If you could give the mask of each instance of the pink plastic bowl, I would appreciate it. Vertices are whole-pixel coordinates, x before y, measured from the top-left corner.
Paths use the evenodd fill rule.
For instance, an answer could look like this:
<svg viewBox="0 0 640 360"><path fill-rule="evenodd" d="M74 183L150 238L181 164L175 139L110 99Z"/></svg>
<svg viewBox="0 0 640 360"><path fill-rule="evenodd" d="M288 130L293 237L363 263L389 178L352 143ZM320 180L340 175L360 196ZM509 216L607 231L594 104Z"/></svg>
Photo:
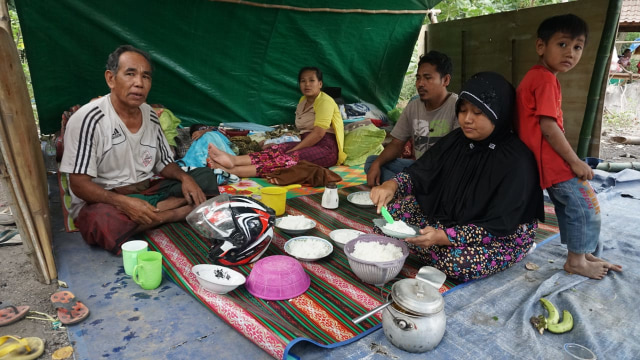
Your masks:
<svg viewBox="0 0 640 360"><path fill-rule="evenodd" d="M264 300L286 300L297 297L305 292L310 287L310 278L298 261L292 257L280 255L274 255L261 259L255 263L249 275L245 284L246 289L253 295Z"/></svg>

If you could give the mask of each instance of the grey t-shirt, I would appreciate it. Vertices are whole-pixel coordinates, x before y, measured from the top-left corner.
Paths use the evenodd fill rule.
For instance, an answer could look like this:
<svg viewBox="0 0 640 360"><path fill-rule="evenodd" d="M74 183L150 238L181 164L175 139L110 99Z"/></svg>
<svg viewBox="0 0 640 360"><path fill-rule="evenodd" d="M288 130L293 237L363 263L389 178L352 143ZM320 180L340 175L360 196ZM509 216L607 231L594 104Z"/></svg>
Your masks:
<svg viewBox="0 0 640 360"><path fill-rule="evenodd" d="M399 118L390 135L398 140L405 141L413 138L414 150L416 160L420 157L441 138L459 126L455 111L455 104L458 98L457 94L451 93L440 107L431 111L427 111L423 102L417 98L409 102Z"/></svg>

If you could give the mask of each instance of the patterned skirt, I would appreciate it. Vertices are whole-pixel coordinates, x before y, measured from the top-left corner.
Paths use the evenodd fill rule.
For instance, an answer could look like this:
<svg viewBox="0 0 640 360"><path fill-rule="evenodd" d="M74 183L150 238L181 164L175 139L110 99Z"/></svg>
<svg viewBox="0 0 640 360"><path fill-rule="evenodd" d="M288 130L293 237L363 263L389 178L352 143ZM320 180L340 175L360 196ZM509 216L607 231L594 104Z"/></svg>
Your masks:
<svg viewBox="0 0 640 360"><path fill-rule="evenodd" d="M432 246L425 248L407 243L412 253L416 254L426 265L434 266L444 272L448 277L462 281L480 278L505 270L524 258L534 243L537 226L537 221L518 225L517 229L513 233L506 236L495 236L483 228L472 224L467 224L448 228L437 222L431 222L426 219L414 196L407 196L389 204L388 208L393 218L422 228L429 226L444 230L452 244L451 246ZM374 226L374 232L381 234L381 230Z"/></svg>
<svg viewBox="0 0 640 360"><path fill-rule="evenodd" d="M256 168L257 177L264 177L268 174L279 168L288 168L294 166L302 159L323 167L329 167L337 164L338 152L338 148L335 135L327 132L321 140L313 146L289 153L286 152L296 146L300 142L290 142L271 146L261 151L248 154L252 163ZM309 133L305 133L300 137L304 140Z"/></svg>

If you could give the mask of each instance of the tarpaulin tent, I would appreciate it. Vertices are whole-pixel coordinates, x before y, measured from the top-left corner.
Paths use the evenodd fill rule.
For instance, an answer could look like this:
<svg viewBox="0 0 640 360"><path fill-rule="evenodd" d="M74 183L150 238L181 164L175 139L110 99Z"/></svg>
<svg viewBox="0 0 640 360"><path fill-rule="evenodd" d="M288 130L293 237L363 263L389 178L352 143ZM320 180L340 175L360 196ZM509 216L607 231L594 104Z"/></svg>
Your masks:
<svg viewBox="0 0 640 360"><path fill-rule="evenodd" d="M318 66L324 73L324 85L340 87L346 101L365 100L388 112L395 105L425 13L440 0L422 0L386 1L352 0L347 2L290 0L258 0L253 2L222 0L193 0L83 1L61 0L53 2L34 0L16 0L16 6L24 36L38 112L41 132L47 134L60 130L60 114L74 104L86 104L91 98L109 93L103 75L107 55L119 45L130 44L150 52L155 68L149 103L161 103L183 120L183 124L247 121L267 125L293 122L293 111L300 94L297 84L297 70L303 66Z"/></svg>

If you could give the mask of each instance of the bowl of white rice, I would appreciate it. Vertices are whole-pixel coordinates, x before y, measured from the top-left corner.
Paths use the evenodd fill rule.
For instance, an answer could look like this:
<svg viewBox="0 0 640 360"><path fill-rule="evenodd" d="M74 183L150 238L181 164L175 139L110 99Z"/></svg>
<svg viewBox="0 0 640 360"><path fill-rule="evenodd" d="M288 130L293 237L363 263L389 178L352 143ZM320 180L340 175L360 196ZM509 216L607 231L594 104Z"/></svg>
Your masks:
<svg viewBox="0 0 640 360"><path fill-rule="evenodd" d="M370 192L368 191L360 191L348 195L347 200L353 204L358 206L361 207L374 207L374 204L370 197Z"/></svg>
<svg viewBox="0 0 640 360"><path fill-rule="evenodd" d="M316 222L302 215L296 216L289 215L276 219L275 224L276 227L286 233L292 235L301 235L312 229L316 227Z"/></svg>
<svg viewBox="0 0 640 360"><path fill-rule="evenodd" d="M328 241L319 237L311 236L301 236L299 237L295 237L287 241L284 246L285 252L299 260L304 261L315 261L325 257L332 253L333 249L333 245Z"/></svg>
<svg viewBox="0 0 640 360"><path fill-rule="evenodd" d="M404 241L375 234L361 235L350 241L345 245L344 250L352 270L358 278L367 283L379 286L383 285L395 277L399 274L409 253L409 249Z"/></svg>
<svg viewBox="0 0 640 360"><path fill-rule="evenodd" d="M338 248L343 249L346 244L350 241L359 236L365 234L364 232L353 229L338 229L330 232L329 235L330 237Z"/></svg>

